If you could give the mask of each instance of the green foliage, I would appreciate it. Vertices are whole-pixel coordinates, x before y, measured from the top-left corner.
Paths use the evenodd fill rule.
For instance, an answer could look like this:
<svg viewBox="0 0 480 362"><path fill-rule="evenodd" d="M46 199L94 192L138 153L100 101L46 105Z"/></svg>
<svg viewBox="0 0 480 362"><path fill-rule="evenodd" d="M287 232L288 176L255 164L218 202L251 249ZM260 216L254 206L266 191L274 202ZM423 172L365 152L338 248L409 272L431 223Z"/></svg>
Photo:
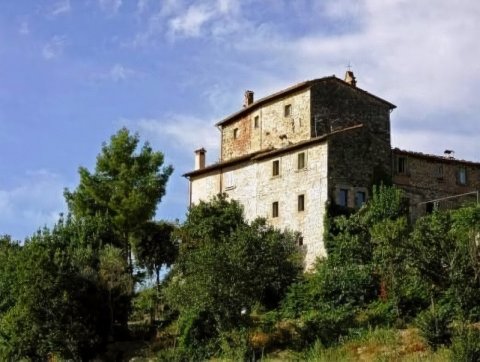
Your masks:
<svg viewBox="0 0 480 362"><path fill-rule="evenodd" d="M102 328L104 311L102 307L104 300L102 292L90 277L92 266L89 250L77 247L68 236L72 236L71 230L67 230L70 224L61 221L51 233L47 229L36 235L22 247L16 247L15 255L10 255L10 262L17 266L16 272L11 274L13 282L8 290L2 292L2 297L9 301L9 306L0 315L0 342L2 357L11 359L28 358L38 360L45 359L49 353L55 353L66 358L92 357L95 350L102 344L105 334Z"/></svg>
<svg viewBox="0 0 480 362"><path fill-rule="evenodd" d="M187 347L204 345L222 332L230 331L249 324L248 313L256 303L269 307L276 306L285 293L286 289L298 275L301 270L300 258L294 242L295 238L293 234L276 230L266 224L265 220L259 219L249 224L244 221L242 207L235 201L228 201L221 195L216 197L209 203L202 202L190 209L186 222L179 232L182 241L178 261L174 266L173 273L167 292L169 303L180 310L180 345Z"/></svg>
<svg viewBox="0 0 480 362"><path fill-rule="evenodd" d="M410 264L424 280L428 283L431 297L437 300L441 299L452 306L462 319L475 320L480 316L480 273L479 262L480 250L476 241L480 224L480 206L472 206L448 212L436 212L421 219L417 223L408 243Z"/></svg>
<svg viewBox="0 0 480 362"><path fill-rule="evenodd" d="M164 221L158 222L147 222L136 234L134 247L135 253L138 259L138 264L142 267L146 268L150 275L155 275L157 284L160 284L160 272L163 265L170 266L176 258L178 251L177 243L174 240L175 225Z"/></svg>
<svg viewBox="0 0 480 362"><path fill-rule="evenodd" d="M452 312L446 305L432 305L432 307L420 313L416 320L416 323L422 335L430 346L435 349L441 346L450 344L452 334L452 330L451 326L452 322Z"/></svg>
<svg viewBox="0 0 480 362"><path fill-rule="evenodd" d="M132 135L124 127L112 136L109 144L104 144L101 152L97 157L97 161L94 174L83 167L79 168L80 182L76 190L72 192L65 190L65 195L70 211L75 218L94 217L100 216L110 220L116 237L109 242L124 249L125 256L129 256L129 250L132 234L136 231L141 229L144 223L152 219L155 213L156 207L165 193L166 184L173 171L171 166L162 167L164 160L163 153L153 151L149 144L145 143L137 154L139 139L138 134Z"/></svg>
<svg viewBox="0 0 480 362"><path fill-rule="evenodd" d="M478 329L478 325L467 325L463 323L456 328L452 342L451 351L452 349L452 360L457 361L465 361L472 362L480 360L480 329Z"/></svg>

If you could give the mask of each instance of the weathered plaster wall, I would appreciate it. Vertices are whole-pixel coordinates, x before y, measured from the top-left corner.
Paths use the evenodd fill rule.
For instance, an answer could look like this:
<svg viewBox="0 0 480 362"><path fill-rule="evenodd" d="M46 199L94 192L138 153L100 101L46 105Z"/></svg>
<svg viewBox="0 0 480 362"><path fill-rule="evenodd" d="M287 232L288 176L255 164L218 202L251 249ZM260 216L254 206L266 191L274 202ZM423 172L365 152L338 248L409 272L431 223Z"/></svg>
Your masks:
<svg viewBox="0 0 480 362"><path fill-rule="evenodd" d="M221 174L219 170L214 171L197 177L193 177L190 184L190 199L191 203L196 203L200 200L208 200L211 196L216 195L221 192L220 183L221 178Z"/></svg>
<svg viewBox="0 0 480 362"><path fill-rule="evenodd" d="M257 109L237 120L224 126L221 131L222 137L222 147L221 156L223 161L249 153L264 149L273 148L277 148L291 144L310 138L310 94L308 89L306 89L283 98L276 100ZM286 104L291 106L291 112L290 116L285 117L284 112ZM255 129L255 117L258 117L258 127ZM237 138L234 138L234 130L237 129Z"/></svg>
<svg viewBox="0 0 480 362"><path fill-rule="evenodd" d="M320 256L326 256L323 241L325 206L327 199L327 164L328 148L325 142L278 155L222 169L222 191L226 193L232 198L240 201L244 207L246 219L252 220L259 216L267 218L272 225L282 229L287 229L302 232L306 267L311 267L316 258ZM218 185L219 173L211 173L192 178L192 199L194 203L201 199L206 200L219 192L216 188L211 186L205 190L198 190L208 185ZM304 152L306 157L305 169L297 170L297 164L299 152ZM280 174L272 177L272 162L276 160L280 161ZM298 211L298 195L304 195L305 201L305 211ZM279 202L279 217L272 217L272 202Z"/></svg>

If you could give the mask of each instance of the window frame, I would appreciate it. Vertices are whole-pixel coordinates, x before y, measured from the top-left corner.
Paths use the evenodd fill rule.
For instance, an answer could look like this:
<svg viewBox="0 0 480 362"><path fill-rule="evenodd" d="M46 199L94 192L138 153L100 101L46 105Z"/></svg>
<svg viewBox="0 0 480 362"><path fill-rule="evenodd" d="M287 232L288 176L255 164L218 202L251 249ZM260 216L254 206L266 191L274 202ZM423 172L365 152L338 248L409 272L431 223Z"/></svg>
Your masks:
<svg viewBox="0 0 480 362"><path fill-rule="evenodd" d="M280 176L280 160L277 159L277 160L272 161L272 177L276 177Z"/></svg>
<svg viewBox="0 0 480 362"><path fill-rule="evenodd" d="M463 186L467 185L467 168L464 166L460 166L458 167L457 176L457 182L458 184ZM462 176L463 174L463 178Z"/></svg>
<svg viewBox="0 0 480 362"><path fill-rule="evenodd" d="M274 201L272 204L272 218L278 218L279 216L279 203L278 201Z"/></svg>
<svg viewBox="0 0 480 362"><path fill-rule="evenodd" d="M345 188L340 188L338 191L338 205L342 207L349 207L348 200L349 202L349 189ZM344 197L342 199L342 193L344 193Z"/></svg>
<svg viewBox="0 0 480 362"><path fill-rule="evenodd" d="M405 156L397 156L397 162L396 169L396 173L402 175L406 175L407 173L407 157Z"/></svg>
<svg viewBox="0 0 480 362"><path fill-rule="evenodd" d="M306 154L305 152L301 152L297 154L297 170L302 170L306 168Z"/></svg>
<svg viewBox="0 0 480 362"><path fill-rule="evenodd" d="M298 212L302 212L305 211L305 194L299 194L297 198L297 210Z"/></svg>
<svg viewBox="0 0 480 362"><path fill-rule="evenodd" d="M360 208L366 203L367 199L367 194L365 191L361 190L357 190L355 193L355 206L356 208ZM358 197L359 195L363 195L361 205L358 201L359 199Z"/></svg>

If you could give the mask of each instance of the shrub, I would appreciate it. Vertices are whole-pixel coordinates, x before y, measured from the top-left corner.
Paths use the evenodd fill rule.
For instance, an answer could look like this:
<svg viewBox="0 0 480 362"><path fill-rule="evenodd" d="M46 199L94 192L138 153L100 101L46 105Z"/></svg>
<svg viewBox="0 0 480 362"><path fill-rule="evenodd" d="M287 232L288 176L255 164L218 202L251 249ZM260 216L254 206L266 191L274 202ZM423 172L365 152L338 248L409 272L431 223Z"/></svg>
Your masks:
<svg viewBox="0 0 480 362"><path fill-rule="evenodd" d="M431 308L424 311L419 314L416 320L416 324L420 330L421 334L432 348L436 349L440 346L450 344L452 333L451 327L452 317L450 310L444 306L439 305L435 308Z"/></svg>
<svg viewBox="0 0 480 362"><path fill-rule="evenodd" d="M477 326L471 326L461 325L455 332L455 334L452 340L452 360L457 361L480 361L480 331Z"/></svg>

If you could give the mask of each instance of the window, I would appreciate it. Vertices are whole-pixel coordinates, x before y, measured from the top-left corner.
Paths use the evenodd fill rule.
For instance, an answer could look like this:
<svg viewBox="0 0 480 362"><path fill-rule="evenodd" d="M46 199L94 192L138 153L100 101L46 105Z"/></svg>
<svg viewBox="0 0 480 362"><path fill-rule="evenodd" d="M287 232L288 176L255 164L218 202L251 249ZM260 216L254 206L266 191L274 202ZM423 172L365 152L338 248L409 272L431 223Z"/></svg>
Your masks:
<svg viewBox="0 0 480 362"><path fill-rule="evenodd" d="M233 138L236 139L238 138L239 134L239 129L237 128L236 127L233 131Z"/></svg>
<svg viewBox="0 0 480 362"><path fill-rule="evenodd" d="M305 153L303 152L298 154L297 165L297 169L300 170L304 169L305 167Z"/></svg>
<svg viewBox="0 0 480 362"><path fill-rule="evenodd" d="M274 162L273 160L272 167L272 176L278 176L280 173L279 164L279 160L275 160Z"/></svg>
<svg viewBox="0 0 480 362"><path fill-rule="evenodd" d="M436 202L427 202L425 205L425 211L427 214L431 214L432 213L436 210L438 210L438 203Z"/></svg>
<svg viewBox="0 0 480 362"><path fill-rule="evenodd" d="M462 166L458 169L458 183L461 185L466 185L467 181L466 168Z"/></svg>
<svg viewBox="0 0 480 362"><path fill-rule="evenodd" d="M340 206L347 207L348 205L348 190L346 189L341 189L339 190L338 201L338 205Z"/></svg>
<svg viewBox="0 0 480 362"><path fill-rule="evenodd" d="M300 212L304 211L305 207L305 198L303 194L302 195L298 195L298 211Z"/></svg>
<svg viewBox="0 0 480 362"><path fill-rule="evenodd" d="M287 105L285 105L284 110L284 117L289 117L291 114L291 105L289 104Z"/></svg>
<svg viewBox="0 0 480 362"><path fill-rule="evenodd" d="M232 171L231 171L224 173L224 177L225 191L231 190L235 188L235 184L234 175Z"/></svg>
<svg viewBox="0 0 480 362"><path fill-rule="evenodd" d="M365 204L366 200L366 193L363 191L357 191L355 195L355 207L358 208L362 207Z"/></svg>
<svg viewBox="0 0 480 362"><path fill-rule="evenodd" d="M303 238L301 235L299 238L298 236L297 242L298 246L303 246Z"/></svg>
<svg viewBox="0 0 480 362"><path fill-rule="evenodd" d="M404 157L398 157L397 160L397 168L396 170L398 174L406 174L406 158Z"/></svg>
<svg viewBox="0 0 480 362"><path fill-rule="evenodd" d="M272 205L272 217L274 218L278 217L279 213L279 207L278 202L273 202Z"/></svg>
<svg viewBox="0 0 480 362"><path fill-rule="evenodd" d="M437 179L443 179L443 165L439 165L436 167L436 171L435 171Z"/></svg>
<svg viewBox="0 0 480 362"><path fill-rule="evenodd" d="M259 116L255 116L254 119L254 128L259 128L259 122L260 124L259 120Z"/></svg>

